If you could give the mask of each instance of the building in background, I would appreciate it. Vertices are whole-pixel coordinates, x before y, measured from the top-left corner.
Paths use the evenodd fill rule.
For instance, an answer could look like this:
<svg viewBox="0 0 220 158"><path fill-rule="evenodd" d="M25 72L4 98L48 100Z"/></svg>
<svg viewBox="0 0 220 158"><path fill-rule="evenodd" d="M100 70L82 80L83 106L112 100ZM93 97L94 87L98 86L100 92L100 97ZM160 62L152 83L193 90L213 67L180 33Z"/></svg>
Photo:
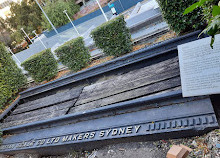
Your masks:
<svg viewBox="0 0 220 158"><path fill-rule="evenodd" d="M0 17L4 18L2 19L6 19L6 18L10 13L10 3L14 2L18 3L16 2L20 2L20 0L0 0Z"/></svg>

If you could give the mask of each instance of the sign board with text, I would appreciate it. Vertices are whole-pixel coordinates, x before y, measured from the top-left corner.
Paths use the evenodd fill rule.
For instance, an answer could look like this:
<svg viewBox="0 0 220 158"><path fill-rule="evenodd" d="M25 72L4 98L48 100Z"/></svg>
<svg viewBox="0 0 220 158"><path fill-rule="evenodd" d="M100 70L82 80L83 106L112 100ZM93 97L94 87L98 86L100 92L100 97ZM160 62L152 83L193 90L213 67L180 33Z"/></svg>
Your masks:
<svg viewBox="0 0 220 158"><path fill-rule="evenodd" d="M181 81L182 91L183 97L206 95L216 94L220 93L220 35L216 35L213 49L210 47L211 37L209 37L191 42L184 44L178 46L178 50L180 69Z"/></svg>

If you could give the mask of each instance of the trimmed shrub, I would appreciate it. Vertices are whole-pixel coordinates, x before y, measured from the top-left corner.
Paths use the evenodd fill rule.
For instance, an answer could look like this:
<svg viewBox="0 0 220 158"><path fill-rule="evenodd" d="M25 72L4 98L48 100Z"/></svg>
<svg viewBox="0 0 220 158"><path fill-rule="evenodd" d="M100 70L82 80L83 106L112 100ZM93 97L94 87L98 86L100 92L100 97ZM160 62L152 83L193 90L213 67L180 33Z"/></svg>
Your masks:
<svg viewBox="0 0 220 158"><path fill-rule="evenodd" d="M19 69L14 61L10 55L7 51L4 45L0 43L0 108L6 104L8 100L12 98L12 96L16 94L19 90L20 89L24 87L27 81L26 77L23 75L21 69Z"/></svg>
<svg viewBox="0 0 220 158"><path fill-rule="evenodd" d="M0 80L0 109L4 106L13 95L12 90L10 90L10 87L2 80Z"/></svg>
<svg viewBox="0 0 220 158"><path fill-rule="evenodd" d="M124 18L122 14L121 16L117 17L116 18L105 23L95 29L91 32L91 35L97 47L103 50L105 54L112 56L119 56L126 53L130 52L132 50L132 46L131 37L129 30L126 26L126 21L125 23Z"/></svg>
<svg viewBox="0 0 220 158"><path fill-rule="evenodd" d="M49 81L50 80L56 76L58 71L58 64L53 55L50 49L47 49L43 51L32 56L22 63L22 65L26 71L28 71L32 78L37 82L41 82L45 80Z"/></svg>
<svg viewBox="0 0 220 158"><path fill-rule="evenodd" d="M82 37L79 37L77 38L67 42L55 50L55 52L59 59L63 64L69 68L74 71L78 71L87 65L90 60L90 54L87 48L85 47L84 42Z"/></svg>
<svg viewBox="0 0 220 158"><path fill-rule="evenodd" d="M202 15L203 13L201 8L198 8L196 9L192 12L186 15L183 15L184 12L186 8L198 1L199 0L187 0L183 1L179 0L157 0L160 6L164 18L171 27L175 32L180 33L202 29L204 28L204 23L202 19L203 16Z"/></svg>

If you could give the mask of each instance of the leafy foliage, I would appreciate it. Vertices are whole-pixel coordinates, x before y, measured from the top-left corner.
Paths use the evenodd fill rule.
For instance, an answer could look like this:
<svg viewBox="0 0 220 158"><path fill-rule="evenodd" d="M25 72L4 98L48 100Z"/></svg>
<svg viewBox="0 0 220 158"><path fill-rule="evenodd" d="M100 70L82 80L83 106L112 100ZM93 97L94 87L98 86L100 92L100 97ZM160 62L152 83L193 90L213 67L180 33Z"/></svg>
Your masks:
<svg viewBox="0 0 220 158"><path fill-rule="evenodd" d="M10 17L6 19L7 24L13 29L11 30L15 30L13 35L12 38L18 42L20 42L24 36L25 35L22 36L18 35L22 33L20 29L23 28L28 34L32 32L33 30L37 30L40 25L41 27L41 22L42 20L41 15L42 13L35 1L28 0L24 0L20 2L22 3L11 3L10 12L11 10L11 15Z"/></svg>
<svg viewBox="0 0 220 158"><path fill-rule="evenodd" d="M24 40L24 36L21 31L16 31L11 34L11 39L12 37L13 41L16 41L16 43L20 43Z"/></svg>
<svg viewBox="0 0 220 158"><path fill-rule="evenodd" d="M57 62L52 54L50 49L46 49L48 50L45 50L32 56L23 62L22 65L26 71L30 72L29 73L36 82L41 82L45 80L49 81L51 79L55 77L58 71L58 66Z"/></svg>
<svg viewBox="0 0 220 158"><path fill-rule="evenodd" d="M206 21L207 19L208 25L202 32L202 33L206 33L212 37L211 40L210 46L213 48L214 38L215 35L220 33L220 0L217 6L217 1L211 0L200 0L189 7L184 11L184 15L187 14L188 14L200 7L204 8L203 10L205 14L203 14L207 16L205 16ZM207 15L207 9L208 8L211 14Z"/></svg>
<svg viewBox="0 0 220 158"><path fill-rule="evenodd" d="M71 0L67 1L63 0L56 0L50 1L52 0L47 0L45 5L44 8L43 8L49 18L55 27L59 27L68 23L69 23L69 21L67 17L63 12L65 10L67 10L68 15L71 17L77 12L79 11L80 7L80 6L75 4L75 0ZM48 29L51 30L52 28L50 24L47 20L45 16L42 13L42 17L43 21L42 23L43 27Z"/></svg>
<svg viewBox="0 0 220 158"><path fill-rule="evenodd" d="M185 32L192 31L203 28L204 23L202 21L202 9L200 8L198 8L191 13L186 15L183 15L184 10L190 5L191 5L198 1L196 0L157 0L161 8L164 19L166 19L167 22L175 32L180 33ZM189 10L191 9L190 7Z"/></svg>
<svg viewBox="0 0 220 158"><path fill-rule="evenodd" d="M18 68L16 64L13 60L3 44L0 44L0 108L14 95L19 91L19 89L23 87L26 83L26 78L22 73L22 71Z"/></svg>
<svg viewBox="0 0 220 158"><path fill-rule="evenodd" d="M95 29L91 32L91 35L94 40L97 47L101 49L108 55L119 56L126 53L130 52L132 47L131 36L129 30L126 26L126 23L123 16L120 16L116 18L103 24Z"/></svg>
<svg viewBox="0 0 220 158"><path fill-rule="evenodd" d="M0 17L0 42L3 42L5 45L10 46L11 42L11 40L10 36L9 31L5 23L5 20L4 19Z"/></svg>
<svg viewBox="0 0 220 158"><path fill-rule="evenodd" d="M212 18L212 14L213 6L218 4L219 0L208 0L210 1L205 1L204 5L201 6L203 13L203 19L208 23L210 18Z"/></svg>
<svg viewBox="0 0 220 158"><path fill-rule="evenodd" d="M85 47L84 42L82 37L78 37L78 38L72 40L59 47L59 48L55 50L56 54L62 63L71 69L71 70L76 71L77 71L86 66L90 60L90 54L87 48Z"/></svg>
<svg viewBox="0 0 220 158"><path fill-rule="evenodd" d="M3 18L0 17L0 30L6 29L6 26Z"/></svg>

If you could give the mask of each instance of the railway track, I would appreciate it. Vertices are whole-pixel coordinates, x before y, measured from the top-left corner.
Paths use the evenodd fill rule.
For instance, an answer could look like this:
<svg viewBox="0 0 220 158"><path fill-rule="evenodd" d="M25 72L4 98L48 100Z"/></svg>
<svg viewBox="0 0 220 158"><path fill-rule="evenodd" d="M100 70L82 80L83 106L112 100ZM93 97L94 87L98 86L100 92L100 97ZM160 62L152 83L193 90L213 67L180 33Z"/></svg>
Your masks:
<svg viewBox="0 0 220 158"><path fill-rule="evenodd" d="M8 135L3 141L0 147L0 153L11 154L21 152L37 152L48 154L53 150L53 154L58 153L65 153L69 151L73 148L81 148L86 149L98 147L108 143L112 143L124 141L151 140L189 136L193 136L207 132L218 127L216 117L213 109L211 100L209 96L182 98L179 68L177 52L177 46L181 44L196 40L199 33L198 31L183 36L156 44L88 69L27 90L21 93L19 100L1 115L2 128L4 135Z"/></svg>

